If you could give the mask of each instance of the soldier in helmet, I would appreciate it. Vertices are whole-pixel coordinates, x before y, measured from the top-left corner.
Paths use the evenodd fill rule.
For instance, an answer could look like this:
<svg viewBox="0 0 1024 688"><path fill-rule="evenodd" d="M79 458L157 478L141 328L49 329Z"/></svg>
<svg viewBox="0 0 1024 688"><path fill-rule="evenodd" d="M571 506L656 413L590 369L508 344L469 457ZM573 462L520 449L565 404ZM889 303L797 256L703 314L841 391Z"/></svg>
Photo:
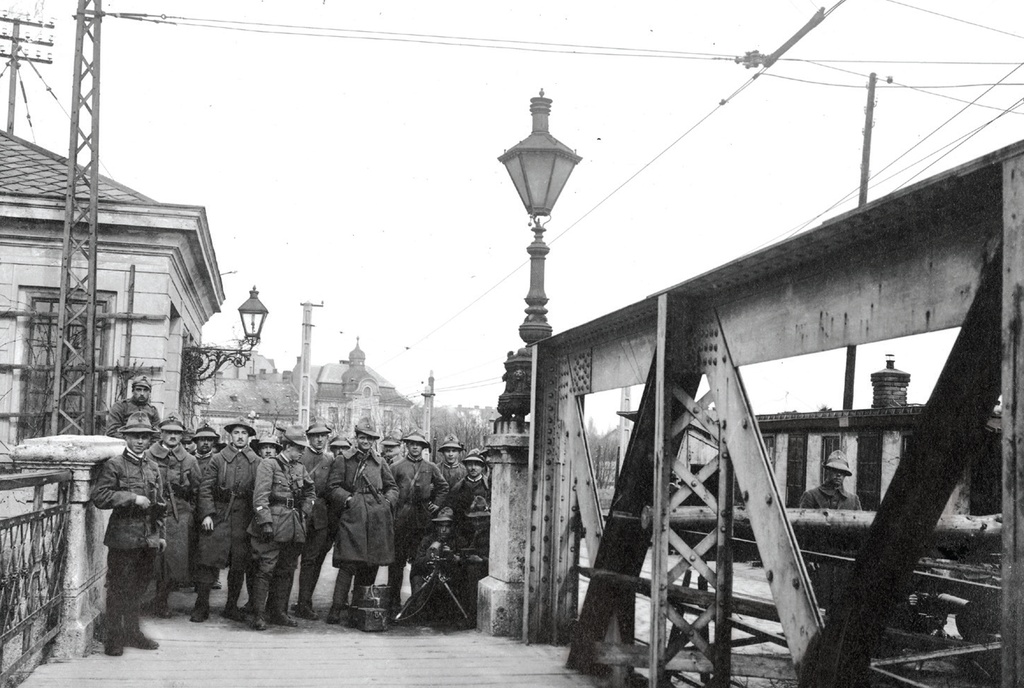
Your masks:
<svg viewBox="0 0 1024 688"><path fill-rule="evenodd" d="M255 567L252 604L253 617L252 626L255 630L265 630L268 623L293 627L298 624L287 615L287 604L290 597L295 567L305 539L305 523L315 503L313 483L298 459L307 446L305 433L297 426L286 432L281 453L271 458L262 458L257 469L253 499L254 516L248 530L251 536Z"/></svg>
<svg viewBox="0 0 1024 688"><path fill-rule="evenodd" d="M448 434L438 449L443 459L437 465L450 488L467 476L467 469L460 460L460 455L464 448L455 434Z"/></svg>
<svg viewBox="0 0 1024 688"><path fill-rule="evenodd" d="M315 419L306 429L307 445L303 452L300 460L309 474L325 457L331 457L330 453L326 452L327 441L331 433L331 428L325 423Z"/></svg>
<svg viewBox="0 0 1024 688"><path fill-rule="evenodd" d="M112 509L104 540L107 549L106 598L107 628L105 642L105 653L112 656L121 656L125 646L149 650L156 650L159 644L143 635L139 625L139 611L140 601L152 575L156 557L166 546L163 518L166 505L162 500L163 487L158 466L144 455L147 440L153 429L146 413L136 413L129 417L127 423L117 429L127 444L123 454L103 462L90 496L97 509Z"/></svg>
<svg viewBox="0 0 1024 688"><path fill-rule="evenodd" d="M168 605L169 594L173 588L192 582L190 559L196 535L194 514L201 478L198 461L182 447L181 442L184 427L175 416L171 415L159 424L160 440L152 444L146 451L146 456L159 467L163 485L163 501L169 505L169 512L165 516L165 523L167 547L157 559L156 568L157 587L154 602L154 611L160 618L170 618L172 613Z"/></svg>
<svg viewBox="0 0 1024 688"><path fill-rule="evenodd" d="M381 440L381 445L382 449L381 454L382 458L387 462L389 466L393 466L396 462L400 460L401 448L401 441L392 433L390 433Z"/></svg>
<svg viewBox="0 0 1024 688"><path fill-rule="evenodd" d="M251 583L252 559L250 537L247 530L253 514L252 498L259 457L247 446L255 431L245 418L240 418L224 427L230 438L230 443L214 455L204 473L200 488L198 516L202 519L198 550L197 585L198 595L190 620L196 622L205 621L209 615L209 593L222 568L228 567L228 592L223 616L235 620L244 620L244 614L237 605L243 582Z"/></svg>
<svg viewBox="0 0 1024 688"><path fill-rule="evenodd" d="M823 470L824 478L820 486L807 491L800 497L798 508L830 509L847 510L862 510L861 504L858 496L854 493L847 493L843 488L843 483L846 477L852 475L846 456L841 450L835 450L828 457Z"/></svg>
<svg viewBox="0 0 1024 688"><path fill-rule="evenodd" d="M338 527L338 513L330 510L328 498L328 477L337 458L342 452L340 447L351 444L344 438L340 437L331 442L331 449L338 453L324 452L319 455L319 459L314 465L312 461L305 467L314 484L316 501L307 524L306 538L301 556L298 599L294 610L297 617L314 621L320 617L312 607L312 600L322 567L327 554L333 546ZM303 452L303 458L314 456ZM317 429L315 424L309 428Z"/></svg>
<svg viewBox="0 0 1024 688"><path fill-rule="evenodd" d="M347 607L350 588L354 579L356 585L367 586L374 584L379 566L391 564L394 553L394 526L392 506L398 495L398 489L387 463L378 455L372 445L379 435L369 420L363 420L355 426L356 446L346 451L336 458L330 470L327 489L334 512L339 515L332 563L338 570L330 610L325 622L337 625Z"/></svg>
<svg viewBox="0 0 1024 688"><path fill-rule="evenodd" d="M183 433L181 443L186 452L194 456L196 452L196 443L194 439L194 433L190 428L186 427Z"/></svg>
<svg viewBox="0 0 1024 688"><path fill-rule="evenodd" d="M268 434L264 434L257 442L257 454L262 458L272 458L278 455L282 447L282 443L274 435Z"/></svg>
<svg viewBox="0 0 1024 688"><path fill-rule="evenodd" d="M152 427L156 429L161 419L158 411L150 402L152 386L147 376L141 375L132 379L130 384L131 396L127 399L116 402L108 410L106 422L106 435L120 438L119 430L133 413L141 412L146 414Z"/></svg>
<svg viewBox="0 0 1024 688"><path fill-rule="evenodd" d="M345 451L352 448L352 444L349 439L339 435L331 440L328 446L328 450L336 457Z"/></svg>
<svg viewBox="0 0 1024 688"><path fill-rule="evenodd" d="M446 499L449 487L437 465L423 460L423 451L430 446L429 442L419 430L413 430L403 437L407 457L394 465L392 471L399 493L396 505L395 528L395 559L388 571L388 584L390 588L392 608L399 609L405 566L415 556L416 548L431 527L432 519Z"/></svg>

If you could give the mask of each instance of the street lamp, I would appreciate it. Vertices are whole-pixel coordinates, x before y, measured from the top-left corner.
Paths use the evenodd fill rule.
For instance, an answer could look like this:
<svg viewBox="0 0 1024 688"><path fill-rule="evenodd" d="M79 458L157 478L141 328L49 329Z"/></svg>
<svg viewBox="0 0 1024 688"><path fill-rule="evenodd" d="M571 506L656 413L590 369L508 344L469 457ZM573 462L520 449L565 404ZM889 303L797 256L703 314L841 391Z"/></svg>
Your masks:
<svg viewBox="0 0 1024 688"><path fill-rule="evenodd" d="M545 97L542 89L539 96L531 99L532 133L525 139L503 153L498 159L505 166L530 217L534 239L527 249L530 259L530 288L526 298L526 318L519 328L520 337L527 346L551 335L553 330L547 320L546 304L548 300L544 291L544 261L550 250L543 240L544 227L539 218L549 216L573 169L583 159L549 133L548 124L552 100ZM528 348L523 348L516 352L509 352L505 365L506 392L499 396L498 409L502 420L522 421L529 412L530 400L530 373L532 356Z"/></svg>
<svg viewBox="0 0 1024 688"><path fill-rule="evenodd" d="M252 351L259 343L264 323L269 311L258 298L258 291L255 286L250 291L249 297L238 309L243 329L243 337L235 348L198 346L183 347L182 377L187 377L195 383L203 382L215 376L219 369L229 362L239 368L245 366L251 358Z"/></svg>

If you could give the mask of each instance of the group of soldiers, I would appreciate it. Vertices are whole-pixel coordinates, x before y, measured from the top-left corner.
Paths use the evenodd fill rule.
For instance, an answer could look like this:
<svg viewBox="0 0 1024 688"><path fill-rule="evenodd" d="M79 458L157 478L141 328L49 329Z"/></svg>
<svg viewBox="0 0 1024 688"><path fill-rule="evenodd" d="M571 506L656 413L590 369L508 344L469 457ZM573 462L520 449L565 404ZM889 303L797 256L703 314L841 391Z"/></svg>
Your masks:
<svg viewBox="0 0 1024 688"><path fill-rule="evenodd" d="M224 618L249 622L256 631L271 625L297 626L289 611L302 619L318 620L312 599L326 555L333 549L333 565L338 571L326 623L339 625L347 612L351 585L373 586L380 566L387 566L392 618L402 610L401 591L407 564L413 564L410 582L414 597L444 552L463 552L476 580L486 574L486 536L480 532L491 499L484 451L472 450L462 457L463 445L451 434L438 447L443 460L435 464L423 456L431 444L420 430L383 438L368 419L357 423L353 440L335 434L330 426L317 420L307 427L276 427L274 433L259 437L245 417L226 424L222 434L207 424L192 433L173 415L163 420L149 402L150 382L143 376L132 381L132 396L110 408L107 433L125 439L124 453L105 462L90 496L99 509L113 509L104 541L108 548L106 654L120 656L125 646L154 650L158 644L144 635L139 626L140 601L155 578L154 614L170 618L169 592L195 588L196 598L189 620L200 623L210 618L210 591L219 586L220 570L228 569ZM299 568L299 589L296 604L289 608L295 569ZM243 587L247 590L247 605L238 606Z"/></svg>

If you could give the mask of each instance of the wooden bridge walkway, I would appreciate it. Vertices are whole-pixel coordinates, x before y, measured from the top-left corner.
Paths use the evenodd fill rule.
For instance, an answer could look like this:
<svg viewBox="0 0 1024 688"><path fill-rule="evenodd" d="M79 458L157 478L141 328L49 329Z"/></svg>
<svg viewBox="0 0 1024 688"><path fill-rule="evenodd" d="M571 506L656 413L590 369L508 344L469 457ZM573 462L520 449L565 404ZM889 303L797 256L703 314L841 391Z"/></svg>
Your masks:
<svg viewBox="0 0 1024 688"><path fill-rule="evenodd" d="M366 633L343 626L330 626L321 621L299 620L299 628L270 627L266 632L254 632L245 624L225 620L217 615L223 605L224 591L215 592L211 599L214 613L206 623L197 624L187 621L194 594L173 593L170 600L177 615L170 619L143 618L143 630L161 644L156 652L126 648L123 657L107 657L98 642L92 655L85 658L41 665L21 684L23 688L109 687L154 688L241 688L331 686L417 687L422 686L473 686L594 688L607 683L564 668L567 648L524 644L513 640L488 636L474 630L456 631L413 625L393 628L383 633ZM327 595L334 576L326 570L319 585L316 606L322 610L330 604Z"/></svg>

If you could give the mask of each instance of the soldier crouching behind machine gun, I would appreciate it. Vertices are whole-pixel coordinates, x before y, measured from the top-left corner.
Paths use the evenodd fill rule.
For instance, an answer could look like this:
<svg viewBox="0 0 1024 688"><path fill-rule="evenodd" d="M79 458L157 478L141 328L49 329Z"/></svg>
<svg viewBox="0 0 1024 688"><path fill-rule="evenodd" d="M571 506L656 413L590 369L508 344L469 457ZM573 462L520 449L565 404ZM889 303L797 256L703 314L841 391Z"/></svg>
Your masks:
<svg viewBox="0 0 1024 688"><path fill-rule="evenodd" d="M456 549L453 525L453 511L446 506L432 519L433 531L420 540L412 561L410 580L415 591L395 617L396 622L404 621L418 615L424 620L446 623L467 623L470 617L452 586L457 585L461 575L462 558Z"/></svg>
<svg viewBox="0 0 1024 688"><path fill-rule="evenodd" d="M247 532L252 536L252 548L255 574L254 578L252 608L253 613L252 628L260 632L267 628L267 623L293 627L298 625L287 613L295 568L305 540L305 523L314 505L315 491L313 483L299 459L307 446L305 434L299 426L286 429L281 453L272 458L262 458L257 467L253 496L253 518Z"/></svg>
<svg viewBox="0 0 1024 688"><path fill-rule="evenodd" d="M156 556L166 548L163 519L167 504L162 501L163 487L158 465L144 455L153 428L146 413L132 413L125 425L117 429L126 442L124 454L104 461L90 496L93 503L98 509L113 509L103 541L107 548L105 654L120 657L125 646L148 650L156 650L159 644L143 635L139 625L140 601L153 573Z"/></svg>

